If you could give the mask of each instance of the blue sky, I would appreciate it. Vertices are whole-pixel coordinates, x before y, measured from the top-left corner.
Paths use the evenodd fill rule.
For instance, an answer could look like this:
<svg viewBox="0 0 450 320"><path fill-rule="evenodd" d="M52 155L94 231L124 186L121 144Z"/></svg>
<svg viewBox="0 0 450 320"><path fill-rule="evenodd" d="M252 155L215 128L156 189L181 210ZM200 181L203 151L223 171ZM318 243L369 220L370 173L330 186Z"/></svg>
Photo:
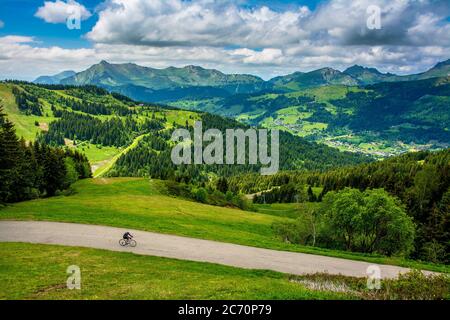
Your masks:
<svg viewBox="0 0 450 320"><path fill-rule="evenodd" d="M42 46L52 46L57 45L66 48L89 47L93 45L82 36L93 27L98 20L98 16L95 14L89 19L83 22L82 29L68 32L67 27L63 24L50 24L37 17L34 16L38 9L43 5L44 1L36 0L0 0L0 20L4 22L4 26L0 31L0 36L11 34L36 37L42 41ZM281 11L296 7L300 5L305 5L311 8L315 8L320 1L316 0L293 1L293 0L253 0L240 2L240 6L249 7L268 6L274 10ZM99 0L80 0L76 2L81 4L93 13L105 1Z"/></svg>
<svg viewBox="0 0 450 320"><path fill-rule="evenodd" d="M4 36L10 34L26 36L33 36L42 41L42 46L52 46L57 45L68 48L85 47L90 47L91 43L82 37L86 30L92 28L95 24L98 17L94 15L92 18L85 21L81 30L71 30L69 33L67 27L63 24L55 24L47 23L43 20L34 16L40 6L41 7L44 1L30 0L0 0L0 18L4 23L4 27L0 29L0 36ZM82 4L92 12L103 1L95 0L77 1Z"/></svg>
<svg viewBox="0 0 450 320"><path fill-rule="evenodd" d="M251 73L267 78L296 71L307 71L326 66L342 69L354 64L376 67L383 71L403 74L423 71L440 61L450 58L450 14L449 1L431 0L359 0L300 1L212 0L106 0L0 0L0 78L14 78L30 80L41 74L50 74L69 69L80 71L103 59L117 63L131 62L152 67L182 66L192 64L218 69L230 73ZM82 14L81 30L68 30L65 21L65 13L69 7L79 9ZM368 8L372 3L380 8L381 29L367 28Z"/></svg>

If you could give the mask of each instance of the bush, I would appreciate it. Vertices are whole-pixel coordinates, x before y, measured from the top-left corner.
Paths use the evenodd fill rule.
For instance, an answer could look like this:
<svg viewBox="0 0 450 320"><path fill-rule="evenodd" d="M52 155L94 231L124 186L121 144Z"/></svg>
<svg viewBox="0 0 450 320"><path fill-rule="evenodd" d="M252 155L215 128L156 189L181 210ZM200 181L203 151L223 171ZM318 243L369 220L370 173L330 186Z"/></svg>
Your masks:
<svg viewBox="0 0 450 320"><path fill-rule="evenodd" d="M285 242L304 245L314 245L313 240L313 236L309 221L301 218L291 222L277 222L273 223L272 228L278 236L280 236L283 240Z"/></svg>
<svg viewBox="0 0 450 320"><path fill-rule="evenodd" d="M166 180L165 183L167 189L167 193L170 195L185 198L191 198L192 194L190 189L188 185L180 183L170 180Z"/></svg>
<svg viewBox="0 0 450 320"><path fill-rule="evenodd" d="M239 208L243 210L249 211L253 211L254 210L250 202L244 196L240 195L235 195L232 200L232 204Z"/></svg>
<svg viewBox="0 0 450 320"><path fill-rule="evenodd" d="M428 275L428 276L417 270L414 270L408 273L400 275L397 279L389 279L382 281L381 299L390 300L440 300L449 298L450 286L450 280L448 276L442 274Z"/></svg>
<svg viewBox="0 0 450 320"><path fill-rule="evenodd" d="M381 280L381 288L373 290L367 288L367 278L359 278L340 275L333 275L325 273L320 273L301 276L291 276L290 280L313 290L320 290L345 292L359 299L370 300L441 300L449 298L450 290L450 279L448 275L438 274L425 275L421 271L413 270L407 273L399 275L397 279L385 279Z"/></svg>
<svg viewBox="0 0 450 320"><path fill-rule="evenodd" d="M195 200L202 203L206 203L207 201L208 194L205 188L201 187L199 188L194 188L191 190L192 196Z"/></svg>
<svg viewBox="0 0 450 320"><path fill-rule="evenodd" d="M425 243L422 247L421 254L421 258L425 260L425 261L429 261L434 263L438 263L445 262L446 258L446 253L445 246L434 240L433 241Z"/></svg>

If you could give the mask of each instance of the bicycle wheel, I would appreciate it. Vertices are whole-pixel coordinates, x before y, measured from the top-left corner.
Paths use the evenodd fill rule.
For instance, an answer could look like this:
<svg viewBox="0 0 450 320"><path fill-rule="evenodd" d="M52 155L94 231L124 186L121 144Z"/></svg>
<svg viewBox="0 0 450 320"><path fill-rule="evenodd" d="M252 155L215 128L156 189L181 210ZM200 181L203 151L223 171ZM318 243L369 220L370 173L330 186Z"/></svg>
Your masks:
<svg viewBox="0 0 450 320"><path fill-rule="evenodd" d="M127 243L125 239L121 239L120 238L119 243L121 246L126 246Z"/></svg>
<svg viewBox="0 0 450 320"><path fill-rule="evenodd" d="M136 247L137 244L135 240L130 240L129 244L131 248L132 247Z"/></svg>

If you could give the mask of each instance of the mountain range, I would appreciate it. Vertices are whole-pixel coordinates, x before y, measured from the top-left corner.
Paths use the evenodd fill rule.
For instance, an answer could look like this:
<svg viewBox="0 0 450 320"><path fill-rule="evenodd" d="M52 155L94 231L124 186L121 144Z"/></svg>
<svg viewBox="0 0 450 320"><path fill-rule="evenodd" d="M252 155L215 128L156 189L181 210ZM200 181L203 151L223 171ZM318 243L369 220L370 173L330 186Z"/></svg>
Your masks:
<svg viewBox="0 0 450 320"><path fill-rule="evenodd" d="M165 102L183 99L221 97L243 93L254 93L262 91L272 90L289 92L317 86L336 85L354 86L368 85L383 82L391 82L421 80L436 77L444 77L450 75L450 59L439 63L428 71L418 74L402 76L389 73L382 73L376 69L355 65L341 72L332 68L323 68L308 72L297 72L265 81L260 77L244 74L226 74L214 69L207 69L197 66L187 66L182 68L170 67L163 69L158 69L140 66L132 63L120 64L113 64L103 61L94 65L82 72L66 71L53 76L41 76L33 82L43 84L95 85L130 96L132 98L148 102Z"/></svg>
<svg viewBox="0 0 450 320"><path fill-rule="evenodd" d="M41 83L72 85L95 85L142 102L151 102L194 111L202 111L234 118L247 124L279 129L341 149L383 157L419 149L447 148L450 143L450 59L422 73L409 75L399 75L381 72L374 68L355 65L341 71L330 68L323 68L307 72L297 72L265 81L257 76L241 74L225 74L217 70L193 66L178 68L155 69L131 64L113 64L103 61L79 73L68 72L51 77L41 77L35 80Z"/></svg>
<svg viewBox="0 0 450 320"><path fill-rule="evenodd" d="M34 83L39 84L59 84L62 80L70 77L76 75L76 72L71 70L67 70L69 71L64 71L55 75L51 76L41 76L34 80Z"/></svg>

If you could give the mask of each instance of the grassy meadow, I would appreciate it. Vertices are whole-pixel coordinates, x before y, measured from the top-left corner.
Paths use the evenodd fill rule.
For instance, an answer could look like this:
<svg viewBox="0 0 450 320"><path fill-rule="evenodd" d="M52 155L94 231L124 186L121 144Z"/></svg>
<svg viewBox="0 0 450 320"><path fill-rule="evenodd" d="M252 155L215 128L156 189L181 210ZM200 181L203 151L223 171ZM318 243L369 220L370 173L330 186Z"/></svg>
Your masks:
<svg viewBox="0 0 450 320"><path fill-rule="evenodd" d="M30 300L53 299L89 299L93 300L102 299L215 299L348 299L355 298L350 294L311 290L298 283L291 281L288 275L270 271L248 270L207 263L194 262L125 253L112 252L103 250L70 247L15 243L0 243L0 281L2 285L0 292L0 299L26 299ZM68 276L66 270L69 265L78 265L81 270L81 290L67 290L66 283Z"/></svg>
<svg viewBox="0 0 450 320"><path fill-rule="evenodd" d="M416 262L394 257L384 257L295 245L281 241L275 234L272 228L274 222L295 218L293 205L280 205L260 206L260 212L251 212L228 208L206 205L166 195L164 182L157 180L151 180L136 178L99 178L78 181L67 194L50 198L33 200L10 205L0 209L0 220L36 220L68 222L112 226L219 241L265 248L317 254L378 263L399 265L408 267L438 271L449 272L448 266Z"/></svg>

